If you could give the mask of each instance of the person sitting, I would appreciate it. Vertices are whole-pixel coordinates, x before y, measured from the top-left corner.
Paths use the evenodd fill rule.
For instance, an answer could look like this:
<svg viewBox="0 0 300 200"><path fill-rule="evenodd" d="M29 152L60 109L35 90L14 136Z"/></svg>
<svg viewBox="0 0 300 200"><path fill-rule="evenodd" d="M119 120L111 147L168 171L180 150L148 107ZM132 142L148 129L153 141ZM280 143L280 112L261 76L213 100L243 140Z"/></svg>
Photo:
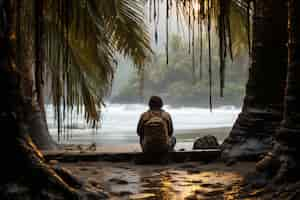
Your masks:
<svg viewBox="0 0 300 200"><path fill-rule="evenodd" d="M170 114L162 109L163 105L162 99L158 96L152 96L149 101L149 105L150 109L142 114L138 123L137 129L137 133L140 138L140 142L143 152L148 153L156 153L173 151L176 143L176 139L173 135L173 125L172 120Z"/></svg>

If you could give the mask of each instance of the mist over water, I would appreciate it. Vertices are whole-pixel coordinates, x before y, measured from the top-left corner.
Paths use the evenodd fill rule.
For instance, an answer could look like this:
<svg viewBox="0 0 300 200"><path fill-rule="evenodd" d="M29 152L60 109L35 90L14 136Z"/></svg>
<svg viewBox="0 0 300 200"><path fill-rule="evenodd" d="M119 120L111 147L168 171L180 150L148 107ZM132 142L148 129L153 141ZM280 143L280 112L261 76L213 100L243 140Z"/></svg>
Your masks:
<svg viewBox="0 0 300 200"><path fill-rule="evenodd" d="M138 142L138 138L136 134L136 128L140 115L144 112L148 110L148 106L140 104L107 104L107 106L103 109L102 114L101 127L96 130L87 125L85 120L82 114L78 114L74 111L72 114L72 122L70 119L64 122L65 129L63 131L61 143L88 144L94 142L99 145L104 144L121 144L136 143ZM186 107L172 107L167 105L163 108L170 113L172 117L175 131L175 135L186 134L190 132L194 132L201 129L224 127L228 127L232 126L240 110L240 109L233 106L225 106L213 109L213 112L206 108ZM47 105L47 118L50 131L53 137L57 140L57 126L52 105Z"/></svg>
<svg viewBox="0 0 300 200"><path fill-rule="evenodd" d="M144 90L145 98L152 95L157 95L168 100L165 102L174 105L188 105L207 106L208 86L206 77L208 62L208 47L204 43L203 50L203 62L201 61L203 68L204 78L195 83L191 82L192 78L192 54L188 52L189 43L187 25L178 26L178 21L175 12L169 19L169 65L166 65L166 21L164 17L161 17L157 24L152 19L152 23L147 22L151 36L151 44L156 56L152 61L156 60L158 62L148 63L152 73L148 73L148 80L146 79L144 83ZM139 138L136 134L136 128L140 115L144 112L148 110L148 106L143 104L133 104L139 100L139 78L132 62L127 58L118 55L117 59L118 65L112 87L111 96L107 97L108 101L117 103L108 103L102 111L101 127L96 130L87 125L85 120L83 114L79 114L75 111L67 114L69 119L64 122L60 143L85 144L97 143L97 145L138 143ZM184 138L185 141L191 142L202 129L224 127L231 127L240 111L240 107L228 106L215 107L211 113L208 108L194 107L189 106L183 107L174 107L166 105L164 109L171 114L173 120L175 135L190 135L189 138ZM224 90L225 97L219 99L215 93L214 105L221 105L225 104L240 105L241 100L244 95L244 86L247 79L248 63L248 55L246 52L245 55L235 59L236 63L232 62L228 63L230 69L227 73L228 78L226 84L229 86ZM53 137L57 140L57 125L54 116L54 111L52 105L47 105L47 118L50 131ZM218 69L219 61L213 58L212 63L216 72L213 71L214 86L213 91L218 91ZM197 73L200 73L200 62L199 58L200 50L198 50L196 61ZM212 57L216 58L219 52L213 45ZM157 28L158 39L156 43L154 39L155 32L155 23ZM161 16L166 16L165 9L161 9ZM146 16L148 20L149 16L148 12L150 8L146 8ZM162 1L161 8L165 8L166 4ZM212 40L217 39L216 35L212 35ZM200 48L197 44L195 51Z"/></svg>

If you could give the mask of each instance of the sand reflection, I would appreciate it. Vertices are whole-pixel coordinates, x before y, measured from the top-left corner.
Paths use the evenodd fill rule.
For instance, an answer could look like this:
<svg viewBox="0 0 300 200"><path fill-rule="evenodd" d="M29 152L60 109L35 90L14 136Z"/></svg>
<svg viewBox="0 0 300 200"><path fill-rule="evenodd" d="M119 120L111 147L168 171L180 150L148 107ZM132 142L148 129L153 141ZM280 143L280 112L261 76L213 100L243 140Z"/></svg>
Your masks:
<svg viewBox="0 0 300 200"><path fill-rule="evenodd" d="M240 164L234 168L228 167L221 163L204 164L198 163L190 163L174 164L166 166L152 165L145 165L141 166L130 163L113 163L97 162L93 163L84 163L84 171L82 166L66 164L66 166L77 174L82 179L86 181L86 183L91 185L90 180L92 179L94 184L101 185L101 189L109 193L112 199L155 200L192 200L196 199L205 200L221 199L228 200L238 199L241 191L241 184L247 171L253 166L248 163L244 164Z"/></svg>

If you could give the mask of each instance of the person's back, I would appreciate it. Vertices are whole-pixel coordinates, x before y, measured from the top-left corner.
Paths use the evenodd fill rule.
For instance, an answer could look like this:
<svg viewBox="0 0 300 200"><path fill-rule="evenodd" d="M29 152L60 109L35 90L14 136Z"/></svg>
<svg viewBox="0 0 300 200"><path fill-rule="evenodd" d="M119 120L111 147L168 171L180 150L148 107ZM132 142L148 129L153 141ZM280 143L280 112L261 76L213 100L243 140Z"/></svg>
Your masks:
<svg viewBox="0 0 300 200"><path fill-rule="evenodd" d="M175 137L173 137L173 127L172 120L170 114L161 109L163 104L161 98L156 96L151 97L149 102L150 110L142 114L139 121L138 125L137 132L140 137L140 142L143 152L165 152L172 151L175 145L176 141Z"/></svg>

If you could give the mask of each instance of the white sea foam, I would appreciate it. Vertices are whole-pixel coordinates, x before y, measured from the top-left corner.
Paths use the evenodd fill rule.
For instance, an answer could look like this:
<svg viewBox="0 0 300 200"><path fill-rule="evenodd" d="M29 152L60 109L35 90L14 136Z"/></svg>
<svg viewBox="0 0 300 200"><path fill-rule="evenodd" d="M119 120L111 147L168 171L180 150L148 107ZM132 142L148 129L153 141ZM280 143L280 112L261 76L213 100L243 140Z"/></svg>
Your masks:
<svg viewBox="0 0 300 200"><path fill-rule="evenodd" d="M77 114L77 112L73 111L72 116L72 122L70 119L65 121L64 123L69 129L65 130L66 134L70 128L72 129L72 139L68 142L77 143L89 143L93 142L100 143L120 143L137 142L138 140L135 132L137 123L141 114L149 108L145 105L139 104L107 104L107 106L102 109L102 117L101 128L95 130L88 126L82 114ZM209 128L226 127L232 126L240 110L240 109L233 106L225 106L213 109L212 113L208 108L184 107L178 107L164 106L164 109L170 113L173 119L175 134L179 134L185 130L193 130ZM56 138L57 132L57 128L52 105L47 105L47 119L51 134Z"/></svg>

